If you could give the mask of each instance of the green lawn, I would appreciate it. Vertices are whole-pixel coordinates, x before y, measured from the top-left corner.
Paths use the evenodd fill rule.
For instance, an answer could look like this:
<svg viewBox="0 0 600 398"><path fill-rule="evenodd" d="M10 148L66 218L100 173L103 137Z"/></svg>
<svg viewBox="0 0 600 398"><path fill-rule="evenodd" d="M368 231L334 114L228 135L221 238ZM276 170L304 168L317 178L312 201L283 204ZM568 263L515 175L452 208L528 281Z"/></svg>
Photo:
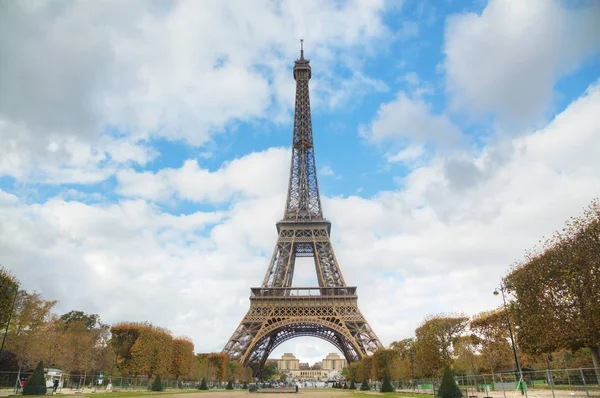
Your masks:
<svg viewBox="0 0 600 398"><path fill-rule="evenodd" d="M195 389L189 390L180 390L168 390L159 392L149 391L130 391L101 393L107 395L112 398L131 397L145 396L160 395L185 394L199 393L208 392ZM76 396L93 397L97 397L100 395L97 393L85 393ZM244 391L243 389L238 391Z"/></svg>

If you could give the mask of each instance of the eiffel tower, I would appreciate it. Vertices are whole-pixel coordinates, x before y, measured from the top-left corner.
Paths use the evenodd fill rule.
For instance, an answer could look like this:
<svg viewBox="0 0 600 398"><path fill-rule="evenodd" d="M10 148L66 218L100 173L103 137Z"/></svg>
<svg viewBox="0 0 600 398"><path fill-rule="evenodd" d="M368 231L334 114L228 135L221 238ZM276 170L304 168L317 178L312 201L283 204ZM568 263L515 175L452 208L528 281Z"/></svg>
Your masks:
<svg viewBox="0 0 600 398"><path fill-rule="evenodd" d="M296 60L293 73L296 84L295 108L291 165L286 205L283 219L277 223L278 239L268 268L261 287L251 288L250 305L249 310L223 349L232 360L240 361L243 365L252 369L255 377L260 377L267 358L276 347L287 340L301 336L313 336L328 341L341 351L349 363L371 354L383 346L358 308L356 287L347 286L335 256L330 239L331 224L323 216L317 180L309 95L309 81L311 77L310 61L304 58L304 51L301 43L300 59ZM291 287L296 257L314 257L318 287Z"/></svg>

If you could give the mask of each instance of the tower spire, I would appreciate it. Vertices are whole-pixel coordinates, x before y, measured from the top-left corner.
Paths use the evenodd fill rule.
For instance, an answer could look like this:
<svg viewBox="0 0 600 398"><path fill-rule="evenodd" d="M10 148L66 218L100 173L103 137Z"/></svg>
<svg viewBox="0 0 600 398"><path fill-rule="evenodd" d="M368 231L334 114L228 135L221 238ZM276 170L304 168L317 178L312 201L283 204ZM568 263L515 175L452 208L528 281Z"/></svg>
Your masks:
<svg viewBox="0 0 600 398"><path fill-rule="evenodd" d="M289 220L308 220L323 219L317 180L317 176L314 152L309 89L309 81L311 77L311 70L310 61L304 58L303 45L303 39L301 39L301 58L295 61L293 72L296 83L296 91L292 148L291 170L284 219Z"/></svg>

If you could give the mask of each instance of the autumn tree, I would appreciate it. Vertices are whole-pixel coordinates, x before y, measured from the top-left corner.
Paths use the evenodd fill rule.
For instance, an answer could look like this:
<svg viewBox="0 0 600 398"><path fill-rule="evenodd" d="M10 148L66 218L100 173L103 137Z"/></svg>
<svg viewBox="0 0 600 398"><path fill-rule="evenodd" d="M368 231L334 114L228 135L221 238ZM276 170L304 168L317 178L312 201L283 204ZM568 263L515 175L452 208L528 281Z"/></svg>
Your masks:
<svg viewBox="0 0 600 398"><path fill-rule="evenodd" d="M401 361L400 354L397 350L389 349L378 349L373 355L372 374L373 378L382 381L386 375L392 379L399 379L401 372Z"/></svg>
<svg viewBox="0 0 600 398"><path fill-rule="evenodd" d="M562 230L557 232L538 249L525 255L525 260L515 265L506 280L508 291L515 294L516 300L510 305L518 328L518 342L520 349L532 354L549 353L562 348L576 350L582 347L590 347L595 368L600 368L600 290L600 202L597 198L581 216L570 219Z"/></svg>
<svg viewBox="0 0 600 398"><path fill-rule="evenodd" d="M101 324L99 314L87 314L81 311L74 310L60 316L60 320L66 328L73 322L83 323L87 329L93 329Z"/></svg>
<svg viewBox="0 0 600 398"><path fill-rule="evenodd" d="M187 337L180 337L173 339L170 373L175 376L176 382L180 376L189 374L194 358L194 346L191 340Z"/></svg>
<svg viewBox="0 0 600 398"><path fill-rule="evenodd" d="M360 362L362 371L363 379L374 379L373 364L373 356L366 356L362 358Z"/></svg>
<svg viewBox="0 0 600 398"><path fill-rule="evenodd" d="M19 287L19 282L15 276L7 269L0 265L0 326L1 330L5 329L10 315L13 308L13 303L15 303L15 296Z"/></svg>
<svg viewBox="0 0 600 398"><path fill-rule="evenodd" d="M31 294L21 291L17 296L13 315L6 340L5 349L9 350L15 354L18 364L20 370L25 367L32 366L43 358L47 344L45 333L45 327L51 316L51 311L57 301L49 301L43 300L39 293L35 293Z"/></svg>
<svg viewBox="0 0 600 398"><path fill-rule="evenodd" d="M361 382L364 378L364 374L362 368L362 363L360 362L353 362L348 365L348 380L352 381L356 383Z"/></svg>
<svg viewBox="0 0 600 398"><path fill-rule="evenodd" d="M466 375L467 374L476 374L479 368L480 356L477 352L480 346L480 340L475 334L466 334L455 338L453 344L453 354L454 358L453 360L454 370L456 374Z"/></svg>
<svg viewBox="0 0 600 398"><path fill-rule="evenodd" d="M461 314L441 314L439 315L427 316L420 326L415 331L416 339L418 344L415 345L415 361L419 363L419 367L426 377L437 376L442 368L452 364L453 346L454 339L462 334L465 330L468 323L468 317Z"/></svg>
<svg viewBox="0 0 600 398"><path fill-rule="evenodd" d="M413 375L414 365L414 354L416 343L413 338L406 338L401 340L392 342L389 348L394 350L398 353L399 357L399 367L400 371L398 377L404 379L411 379L416 375Z"/></svg>
<svg viewBox="0 0 600 398"><path fill-rule="evenodd" d="M116 360L118 369L123 373L132 375L147 374L149 379L154 375L168 373L171 364L172 344L173 339L170 332L166 329L154 326L149 323L121 323L113 326L111 329L112 336L111 343L117 356Z"/></svg>
<svg viewBox="0 0 600 398"><path fill-rule="evenodd" d="M214 375L218 382L220 383L227 378L228 365L229 359L229 355L222 353L216 354L210 354L210 365L214 370Z"/></svg>
<svg viewBox="0 0 600 398"><path fill-rule="evenodd" d="M512 350L510 346L506 311L502 307L491 311L482 312L473 317L470 323L470 331L478 338L480 357L480 364L482 368L492 373L498 370L505 369L514 365Z"/></svg>

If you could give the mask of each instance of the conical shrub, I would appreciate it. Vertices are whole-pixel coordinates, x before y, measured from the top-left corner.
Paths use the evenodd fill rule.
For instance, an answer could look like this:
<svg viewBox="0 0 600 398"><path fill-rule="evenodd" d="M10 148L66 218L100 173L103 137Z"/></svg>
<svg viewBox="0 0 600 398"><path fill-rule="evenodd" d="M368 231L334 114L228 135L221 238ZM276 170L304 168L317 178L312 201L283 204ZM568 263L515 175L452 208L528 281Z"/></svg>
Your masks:
<svg viewBox="0 0 600 398"><path fill-rule="evenodd" d="M368 391L370 389L369 386L367 379L364 379L361 386L360 390L363 391Z"/></svg>
<svg viewBox="0 0 600 398"><path fill-rule="evenodd" d="M208 388L207 383L205 378L203 378L200 385L198 389L201 390L208 390Z"/></svg>
<svg viewBox="0 0 600 398"><path fill-rule="evenodd" d="M356 385L354 381L355 380L352 380L349 388L351 390L356 390Z"/></svg>
<svg viewBox="0 0 600 398"><path fill-rule="evenodd" d="M231 380L230 380L227 385L226 388L228 390L233 390L234 388L233 389L233 384Z"/></svg>
<svg viewBox="0 0 600 398"><path fill-rule="evenodd" d="M152 384L151 389L153 391L162 391L162 384L161 380L160 375L156 375L156 376Z"/></svg>
<svg viewBox="0 0 600 398"><path fill-rule="evenodd" d="M441 398L460 398L462 395L460 390L449 368L445 367L442 380L437 396Z"/></svg>
<svg viewBox="0 0 600 398"><path fill-rule="evenodd" d="M27 382L23 389L23 395L45 395L47 391L46 383L44 373L44 369L43 362L40 361L35 369L33 373L27 381Z"/></svg>
<svg viewBox="0 0 600 398"><path fill-rule="evenodd" d="M391 383L390 379L389 374L385 373L383 381L380 392L394 392L394 389Z"/></svg>

